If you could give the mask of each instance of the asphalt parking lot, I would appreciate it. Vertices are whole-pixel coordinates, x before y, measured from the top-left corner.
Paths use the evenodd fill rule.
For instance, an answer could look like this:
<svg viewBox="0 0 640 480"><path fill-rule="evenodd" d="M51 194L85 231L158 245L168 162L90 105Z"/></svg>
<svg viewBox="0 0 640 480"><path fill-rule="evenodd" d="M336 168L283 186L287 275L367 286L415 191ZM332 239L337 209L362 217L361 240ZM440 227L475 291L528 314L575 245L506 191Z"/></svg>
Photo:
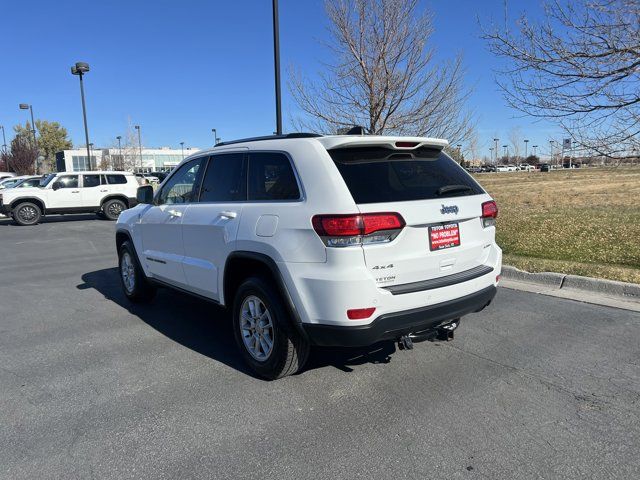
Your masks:
<svg viewBox="0 0 640 480"><path fill-rule="evenodd" d="M452 343L419 343L412 352L399 351L390 343L363 350L330 349L314 350L305 372L273 383L254 378L241 363L224 312L204 302L164 290L150 306L131 306L120 292L113 241L113 224L88 215L59 217L34 227L19 227L0 219L0 477L8 479L175 478L295 478L299 479L352 478L639 478L640 464L640 314L501 288L493 304L485 311L465 318Z"/></svg>

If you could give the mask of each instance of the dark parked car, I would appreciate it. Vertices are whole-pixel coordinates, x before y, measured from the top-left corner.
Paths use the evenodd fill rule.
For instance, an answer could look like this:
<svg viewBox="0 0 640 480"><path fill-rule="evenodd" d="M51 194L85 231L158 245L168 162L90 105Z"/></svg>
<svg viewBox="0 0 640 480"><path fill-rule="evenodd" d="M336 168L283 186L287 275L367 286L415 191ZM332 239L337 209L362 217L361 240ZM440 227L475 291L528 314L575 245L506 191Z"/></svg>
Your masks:
<svg viewBox="0 0 640 480"><path fill-rule="evenodd" d="M550 165L546 164L542 164L540 168L540 171L543 172L549 172L550 170Z"/></svg>

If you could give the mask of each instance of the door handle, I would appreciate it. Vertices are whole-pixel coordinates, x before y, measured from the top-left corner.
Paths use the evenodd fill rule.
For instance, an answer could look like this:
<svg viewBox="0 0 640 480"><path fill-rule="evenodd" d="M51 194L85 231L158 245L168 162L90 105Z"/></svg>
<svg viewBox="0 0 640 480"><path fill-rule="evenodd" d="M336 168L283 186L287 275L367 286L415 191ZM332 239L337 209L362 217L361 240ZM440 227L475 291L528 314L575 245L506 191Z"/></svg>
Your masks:
<svg viewBox="0 0 640 480"><path fill-rule="evenodd" d="M173 210L168 210L169 215L172 217L180 217L182 216L182 212L181 211Z"/></svg>
<svg viewBox="0 0 640 480"><path fill-rule="evenodd" d="M100 190L101 193L107 192L109 190L103 189L105 190Z"/></svg>
<svg viewBox="0 0 640 480"><path fill-rule="evenodd" d="M78 190L75 190L71 191L71 193L80 193L80 191Z"/></svg>
<svg viewBox="0 0 640 480"><path fill-rule="evenodd" d="M221 213L220 211L220 216L224 218L233 219L237 217L237 212L231 211L222 211Z"/></svg>

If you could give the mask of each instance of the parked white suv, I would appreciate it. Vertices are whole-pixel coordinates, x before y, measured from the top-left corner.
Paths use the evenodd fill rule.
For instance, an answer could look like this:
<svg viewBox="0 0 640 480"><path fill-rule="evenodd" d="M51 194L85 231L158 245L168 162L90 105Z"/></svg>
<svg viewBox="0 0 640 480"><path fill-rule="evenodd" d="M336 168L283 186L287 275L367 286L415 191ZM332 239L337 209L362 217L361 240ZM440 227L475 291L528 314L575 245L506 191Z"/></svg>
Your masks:
<svg viewBox="0 0 640 480"><path fill-rule="evenodd" d="M116 220L122 211L136 204L136 192L139 185L132 173L104 171L87 171L85 172L67 172L53 173L43 178L38 187L16 188L3 189L0 195L0 213L11 216L19 225L36 225L43 215L71 213L89 213L94 212L111 220Z"/></svg>
<svg viewBox="0 0 640 480"><path fill-rule="evenodd" d="M187 158L170 174L154 197L150 185L138 188L139 205L121 214L115 227L121 282L126 296L133 301L149 301L158 286L168 286L232 308L233 330L244 359L259 375L275 379L298 371L305 362L310 346L366 346L382 340L399 340L404 347L411 348L413 339L423 339L436 333L450 336L461 316L483 309L494 298L501 268L502 252L495 242L496 203L469 175L441 150L448 142L429 138L294 134L223 143Z"/></svg>

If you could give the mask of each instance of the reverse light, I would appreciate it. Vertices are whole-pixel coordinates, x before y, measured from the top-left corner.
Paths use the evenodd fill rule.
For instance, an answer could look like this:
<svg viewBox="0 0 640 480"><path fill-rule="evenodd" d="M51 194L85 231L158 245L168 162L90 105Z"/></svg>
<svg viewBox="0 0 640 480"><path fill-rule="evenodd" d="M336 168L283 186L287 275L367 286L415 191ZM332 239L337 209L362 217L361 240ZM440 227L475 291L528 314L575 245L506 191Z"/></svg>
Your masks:
<svg viewBox="0 0 640 480"><path fill-rule="evenodd" d="M384 213L351 214L345 215L317 215L312 218L313 228L327 246L336 247L389 242L396 238L406 224L403 218L397 213L382 212Z"/></svg>
<svg viewBox="0 0 640 480"><path fill-rule="evenodd" d="M370 308L352 309L347 310L347 317L352 320L357 320L364 319L368 318L372 316L376 309L375 307L368 307Z"/></svg>
<svg viewBox="0 0 640 480"><path fill-rule="evenodd" d="M486 228L490 226L495 226L496 222L495 221L498 215L498 209L497 205L495 201L492 200L482 203L482 216L483 226Z"/></svg>

